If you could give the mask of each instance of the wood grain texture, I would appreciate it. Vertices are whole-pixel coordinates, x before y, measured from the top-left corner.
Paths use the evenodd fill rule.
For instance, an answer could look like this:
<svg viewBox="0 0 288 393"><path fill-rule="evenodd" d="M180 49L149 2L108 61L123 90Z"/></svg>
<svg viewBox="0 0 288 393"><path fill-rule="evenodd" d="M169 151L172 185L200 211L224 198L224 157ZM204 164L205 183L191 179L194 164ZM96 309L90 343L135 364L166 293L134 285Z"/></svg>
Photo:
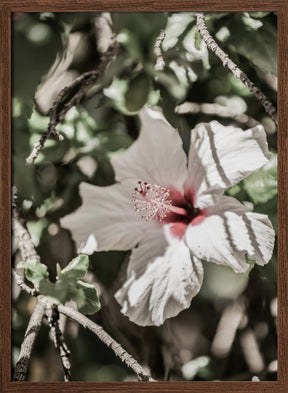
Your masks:
<svg viewBox="0 0 288 393"><path fill-rule="evenodd" d="M1 49L2 60L0 63L0 82L1 80L0 99L1 126L0 135L0 177L1 181L0 194L0 241L1 263L0 306L0 325L1 361L0 366L2 391L5 392L4 386L11 380L11 285L11 150L11 104L11 57L10 53L11 43L11 14L8 7L4 8L1 4L1 21L0 25Z"/></svg>
<svg viewBox="0 0 288 393"><path fill-rule="evenodd" d="M128 0L110 0L102 1L78 0L72 2L65 0L58 2L54 0L47 1L1 0L0 7L1 14L0 33L1 40L0 89L1 124L0 167L1 190L0 197L0 247L1 251L0 322L1 364L1 392L122 392L171 392L218 393L227 392L231 393L246 392L279 392L284 393L288 392L288 268L287 261L288 249L287 245L288 213L288 179L287 175L288 165L288 49L288 0L265 0L261 2L254 0L218 0L194 1L184 0L174 1L168 0L164 2L143 0L141 2ZM11 104L11 30L11 12L20 11L45 11L194 11L278 11L278 69L279 73L278 86L278 180L279 184L278 203L278 258L279 262L278 279L278 382L178 382L134 383L114 382L90 383L86 382L52 383L23 383L11 382L11 253L11 152Z"/></svg>

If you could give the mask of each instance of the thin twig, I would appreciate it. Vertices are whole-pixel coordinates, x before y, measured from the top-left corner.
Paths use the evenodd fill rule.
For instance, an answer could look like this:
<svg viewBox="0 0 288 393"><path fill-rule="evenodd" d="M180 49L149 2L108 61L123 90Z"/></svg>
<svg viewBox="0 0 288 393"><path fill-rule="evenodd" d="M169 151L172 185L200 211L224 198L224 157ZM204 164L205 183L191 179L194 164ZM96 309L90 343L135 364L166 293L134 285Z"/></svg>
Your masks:
<svg viewBox="0 0 288 393"><path fill-rule="evenodd" d="M35 260L40 261L40 258L37 252L36 252L34 244L28 231L22 219L21 219L17 205L17 196L16 191L17 190L13 189L12 196L12 206L13 228L13 232L16 237L18 246L21 256L22 260L26 261L31 260ZM26 284L20 275L12 268L12 272L17 284L20 288L28 293L33 296L37 296L38 292L36 288L32 288Z"/></svg>
<svg viewBox="0 0 288 393"><path fill-rule="evenodd" d="M26 377L28 367L33 347L36 337L40 329L42 323L42 319L45 312L45 306L40 302L38 302L31 316L21 347L20 353L16 365L13 380L16 381L24 381ZM40 258L35 249L33 242L29 233L21 219L17 206L17 200L16 191L13 190L12 204L13 212L13 221L14 233L18 242L18 247L20 251L22 259L25 261L30 260L36 260L40 261ZM12 268L12 272L17 284L24 291L33 296L37 296L38 292L36 288L32 288L27 285L19 274Z"/></svg>
<svg viewBox="0 0 288 393"><path fill-rule="evenodd" d="M64 381L66 382L71 381L71 364L69 359L70 353L59 325L59 314L57 305L46 306L46 313L51 332L54 345L60 357L61 362L64 372Z"/></svg>
<svg viewBox="0 0 288 393"><path fill-rule="evenodd" d="M63 121L66 114L70 109L81 101L86 92L88 87L94 84L103 74L107 65L114 55L116 49L116 45L112 45L102 56L101 61L97 69L83 73L68 85L60 91L50 110L49 116L50 118L49 124L47 130L42 135L39 141L34 144L31 152L26 161L27 165L32 165L49 137L52 136L56 137L59 141L63 140L63 136L56 129L57 125Z"/></svg>
<svg viewBox="0 0 288 393"><path fill-rule="evenodd" d="M106 346L111 348L114 352L116 356L120 358L123 362L137 374L138 378L142 381L155 381L151 377L135 359L117 342L100 326L94 322L89 319L79 312L63 305L58 305L58 311L73 320L76 321L84 327L92 331Z"/></svg>
<svg viewBox="0 0 288 393"><path fill-rule="evenodd" d="M22 343L19 357L17 361L13 378L13 381L24 381L26 377L28 367L31 355L35 340L40 329L45 311L45 305L40 301L38 301L36 306L31 317ZM20 288L23 289L23 287Z"/></svg>
<svg viewBox="0 0 288 393"><path fill-rule="evenodd" d="M132 356L100 326L96 324L79 312L63 305L58 305L57 307L58 311L79 323L86 328L90 329L101 341L114 351L115 355L119 357L123 362L135 372L141 381L155 381ZM34 291L24 283L21 276L13 270L14 277L17 277L16 282L22 290L34 296L38 296L38 293L35 289ZM23 224L20 230L26 231L25 238L27 242L31 242L30 246L23 249L32 251L32 255L37 254L39 262L40 258L36 251L33 242L27 230ZM53 307L50 301L43 296L41 296L41 302L44 303L44 312L49 307ZM15 202L14 204L14 209L16 209L14 219L16 222L19 218L19 214ZM59 332L55 331L56 336L60 337ZM64 347L61 345L61 352L65 351ZM70 370L68 365L65 362L65 368L67 365L67 371ZM60 353L63 367L63 358ZM26 360L28 366L29 358ZM66 348L66 358L67 356L67 346ZM30 255L26 255L29 259ZM54 325L53 328L58 329Z"/></svg>
<svg viewBox="0 0 288 393"><path fill-rule="evenodd" d="M164 59L162 55L161 45L166 35L164 31L162 29L159 35L156 39L154 47L154 53L156 58L155 69L157 71L163 71L163 70L165 67L165 63Z"/></svg>
<svg viewBox="0 0 288 393"><path fill-rule="evenodd" d="M141 381L154 381L154 380L133 357L100 326L89 319L79 312L69 307L61 305L56 305L59 312L74 320L97 335L100 340L114 351L115 355L121 359L125 364L133 370ZM20 241L22 247L26 254L21 256L30 259L36 255L38 260L40 261L40 257L36 251L32 240L26 227L22 223L20 234L16 233L17 239L19 236L29 243L28 247L24 247ZM39 294L36 290L32 292L30 287L25 284L20 275L16 273L13 268L13 276L17 277L16 281L20 288L28 293L38 297L39 301L44 305L44 313L47 309L47 307L54 307L54 306L49 299L42 296L38 296ZM14 192L13 201L13 215L14 221L19 223L20 217L16 202L16 195ZM63 334L58 332L57 332L57 328L54 324L53 329L56 329L52 334L56 333L56 338ZM68 365L65 362L65 368L67 365L67 370L70 370ZM63 359L60 353L63 368ZM29 358L27 358L27 365L28 367ZM39 331L35 332L35 338L38 332ZM67 346L66 348L66 357L67 355ZM26 251L28 250L31 254L31 255ZM22 255L22 251L19 247L21 253ZM63 351L64 347L60 350ZM21 232L27 232L24 234ZM17 245L19 246L19 240ZM20 356L18 361L20 361Z"/></svg>
<svg viewBox="0 0 288 393"><path fill-rule="evenodd" d="M276 109L268 98L264 94L264 93L257 88L254 84L247 76L229 57L218 45L211 35L208 30L205 21L204 15L201 11L201 13L196 13L197 22L197 26L200 33L207 46L222 62L223 66L228 68L232 72L234 76L242 82L259 101L262 105L266 111L275 123L277 126L277 113Z"/></svg>
<svg viewBox="0 0 288 393"><path fill-rule="evenodd" d="M116 356L120 358L127 366L133 370L141 381L155 381L132 356L99 325L89 319L79 312L69 307L62 305L57 305L57 311L82 325L85 328L87 328L93 332L102 342L113 350ZM41 302L44 306L44 311L47 310L47 307L54 307L54 306L49 299L44 297L45 296L40 296ZM26 292L30 294L30 291L26 288L27 286L21 284L21 282L17 282L21 289ZM21 281L23 279L19 276Z"/></svg>
<svg viewBox="0 0 288 393"><path fill-rule="evenodd" d="M16 281L16 284L24 291L32 296L38 296L39 293L36 288L32 288L25 283L22 278L19 274L19 273L12 269L12 272L14 277Z"/></svg>
<svg viewBox="0 0 288 393"><path fill-rule="evenodd" d="M12 203L12 207L13 225L14 235L16 236L19 250L21 254L22 260L26 261L29 260L35 260L40 261L40 258L35 249L33 242L29 233L26 228L24 223L20 216L17 206L17 199L16 192L17 191L13 190Z"/></svg>

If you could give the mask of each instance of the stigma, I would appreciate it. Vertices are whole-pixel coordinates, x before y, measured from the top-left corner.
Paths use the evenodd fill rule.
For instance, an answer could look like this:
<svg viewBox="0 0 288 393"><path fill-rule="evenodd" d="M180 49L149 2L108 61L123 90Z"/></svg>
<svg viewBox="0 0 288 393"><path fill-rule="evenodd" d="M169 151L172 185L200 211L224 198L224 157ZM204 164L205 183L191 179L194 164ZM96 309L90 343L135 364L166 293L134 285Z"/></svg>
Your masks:
<svg viewBox="0 0 288 393"><path fill-rule="evenodd" d="M184 215L188 214L186 210L182 208L173 206L170 197L170 192L167 188L157 185L156 184L152 185L146 182L138 181L138 186L134 190L131 200L133 202L134 208L147 222L157 218L160 222L163 221L169 212L173 212L177 214Z"/></svg>

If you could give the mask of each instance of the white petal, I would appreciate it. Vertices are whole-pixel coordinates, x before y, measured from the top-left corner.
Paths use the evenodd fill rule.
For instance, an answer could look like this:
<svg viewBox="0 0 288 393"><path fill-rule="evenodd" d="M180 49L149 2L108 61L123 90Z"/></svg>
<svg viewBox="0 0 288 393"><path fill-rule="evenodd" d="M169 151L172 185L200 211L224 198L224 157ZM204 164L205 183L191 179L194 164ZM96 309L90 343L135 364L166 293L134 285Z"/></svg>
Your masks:
<svg viewBox="0 0 288 393"><path fill-rule="evenodd" d="M266 215L248 212L242 204L234 198L223 196L219 198L216 205L209 207L206 211L207 217L202 221L195 225L189 225L186 231L185 236L187 243L191 250L198 258L218 264L230 266L234 271L238 273L246 271L249 267L246 261L246 255L260 265L268 263L272 255L274 244L274 231L270 221Z"/></svg>
<svg viewBox="0 0 288 393"><path fill-rule="evenodd" d="M79 209L71 214L61 219L61 225L70 230L79 250L90 254L94 251L121 250L128 250L136 246L143 238L146 231L160 225L156 222L146 223L135 210L131 201L131 196L135 186L127 182L105 187L94 186L90 184L84 183L80 183L80 192L83 202Z"/></svg>
<svg viewBox="0 0 288 393"><path fill-rule="evenodd" d="M203 269L201 261L192 255L188 247L181 241L175 241L169 245L162 236L158 234L158 242L154 239L154 244L152 243L153 239L146 238L144 242L140 243L139 247L132 252L129 269L128 279L116 294L115 296L117 300L122 306L122 312L129 317L129 319L139 325L145 326L150 325L161 326L166 319L175 316L184 309L189 307L192 299L199 291L202 284L203 274Z"/></svg>
<svg viewBox="0 0 288 393"><path fill-rule="evenodd" d="M191 142L189 154L189 163L188 165L189 177L184 188L192 189L195 194L194 204L199 207L204 207L216 201L214 196L248 176L251 172L260 168L267 162L270 155L268 149L265 132L262 126L258 125L251 129L244 131L233 126L224 126L215 121L205 124L199 124L196 128L191 131Z"/></svg>
<svg viewBox="0 0 288 393"><path fill-rule="evenodd" d="M145 108L139 113L142 124L139 137L124 153L115 154L111 157L111 161L116 174L116 180L120 182L131 177L135 181L145 181L152 184L157 184L163 186L173 185L177 189L182 190L184 183L187 178L187 158L184 152L181 139L177 131L171 127L161 114L160 112L155 111Z"/></svg>
<svg viewBox="0 0 288 393"><path fill-rule="evenodd" d="M95 234L90 234L85 244L84 244L78 248L79 253L86 254L90 255L97 250L98 246L97 240L96 239L94 235Z"/></svg>

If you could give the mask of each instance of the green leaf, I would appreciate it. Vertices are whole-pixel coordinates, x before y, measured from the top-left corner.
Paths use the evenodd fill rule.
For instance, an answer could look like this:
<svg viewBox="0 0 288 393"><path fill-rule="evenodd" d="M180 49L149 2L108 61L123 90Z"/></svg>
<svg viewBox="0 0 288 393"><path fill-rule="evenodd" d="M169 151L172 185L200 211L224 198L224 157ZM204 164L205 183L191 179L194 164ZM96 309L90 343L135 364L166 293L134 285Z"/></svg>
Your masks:
<svg viewBox="0 0 288 393"><path fill-rule="evenodd" d="M126 80L115 79L109 87L104 89L104 95L112 100L116 108L122 112L126 114L130 114L126 107L125 104L125 95L127 91L128 87L128 81Z"/></svg>
<svg viewBox="0 0 288 393"><path fill-rule="evenodd" d="M237 194L241 192L241 186L240 188L239 184L237 184L233 186L226 191L228 195L233 196L233 197L237 195Z"/></svg>
<svg viewBox="0 0 288 393"><path fill-rule="evenodd" d="M254 211L258 213L265 214L269 213L268 214L270 220L272 224L276 234L277 234L278 220L278 210L277 195L276 195L271 199L265 203L255 205Z"/></svg>
<svg viewBox="0 0 288 393"><path fill-rule="evenodd" d="M124 46L127 51L128 55L132 58L130 59L138 60L142 60L143 57L140 43L136 36L132 35L130 31L125 29L117 36L117 41Z"/></svg>
<svg viewBox="0 0 288 393"><path fill-rule="evenodd" d="M12 48L13 62L13 92L14 96L21 97L25 102L27 110L25 114L30 118L34 104L33 98L35 93L35 88L40 82L41 78L48 70L49 65L52 62L61 46L61 40L58 28L53 28L45 23L37 21L31 14L25 13L19 22L15 19L13 25L12 34L13 44ZM25 23L25 29L20 29L20 23Z"/></svg>
<svg viewBox="0 0 288 393"><path fill-rule="evenodd" d="M59 280L54 283L52 283L44 278L40 283L39 288L41 295L48 297L53 303L58 304L64 304L68 301L72 300L76 302L78 307L79 311L85 314L93 314L101 309L100 302L95 288L93 285L79 280L76 282L73 280Z"/></svg>
<svg viewBox="0 0 288 393"><path fill-rule="evenodd" d="M147 101L150 89L150 81L145 73L141 73L130 80L128 85L128 89L125 94L125 105L127 109L131 112L136 112L140 110Z"/></svg>
<svg viewBox="0 0 288 393"><path fill-rule="evenodd" d="M178 116L175 112L175 108L177 104L177 100L172 96L170 95L169 91L167 91L164 86L160 89L161 95L161 106L163 110L163 113L165 117L171 124L174 128L177 128Z"/></svg>
<svg viewBox="0 0 288 393"><path fill-rule="evenodd" d="M77 280L83 277L86 273L88 269L89 263L89 259L87 255L80 254L69 263L58 275L58 280Z"/></svg>
<svg viewBox="0 0 288 393"><path fill-rule="evenodd" d="M195 17L194 13L178 13L172 15L169 19L166 30L166 36L162 45L163 50L166 51L165 55L166 63L175 73L180 82L184 86L189 87L191 83L200 78L210 69L209 54L207 47L202 38L195 23ZM177 62L178 67L174 66Z"/></svg>
<svg viewBox="0 0 288 393"><path fill-rule="evenodd" d="M251 28L252 30L256 30L262 26L264 26L263 25L262 21L255 19L251 17L250 17L249 13L244 12L242 16L242 19L245 25Z"/></svg>
<svg viewBox="0 0 288 393"><path fill-rule="evenodd" d="M94 285L87 283L84 282L79 280L78 282L77 280L77 286L78 288L83 290L85 296L83 301L76 301L78 305L80 311L85 314L94 314L94 313L99 311L101 307L97 292L94 286Z"/></svg>
<svg viewBox="0 0 288 393"><path fill-rule="evenodd" d="M37 184L36 171L35 167L27 166L25 163L25 158L15 154L14 153L12 158L13 162L13 183L17 188L18 197L22 199L32 200L35 205L39 205L41 201L41 192Z"/></svg>
<svg viewBox="0 0 288 393"><path fill-rule="evenodd" d="M30 260L26 261L22 261L18 263L17 267L20 268L24 268L25 270L25 275L27 279L28 280L33 283L40 284L41 280L45 279L49 277L47 266L41 263L37 260Z"/></svg>
<svg viewBox="0 0 288 393"><path fill-rule="evenodd" d="M165 72L159 72L158 75L158 81L156 81L166 89L170 96L174 98L175 100L179 100L184 99L185 95L186 95L187 85L185 86L181 84L175 74L174 70L169 69Z"/></svg>
<svg viewBox="0 0 288 393"><path fill-rule="evenodd" d="M127 43L127 47L129 45L129 49L127 48L127 52L120 54L108 64L105 71L105 75L103 75L102 83L103 87L107 87L111 84L114 79L123 73L124 70L128 68L128 69L132 67L134 59L139 57L140 55L138 50L137 43L133 42L128 38L126 36L125 32L117 37L118 42L122 40L125 41L122 43L124 47ZM99 98L103 96L98 93ZM82 103L86 106L86 101ZM91 98L95 98L94 94Z"/></svg>
<svg viewBox="0 0 288 393"><path fill-rule="evenodd" d="M199 50L201 49L200 45L203 40L201 35L198 29L197 29L195 33L195 38L194 36L195 42L195 47L198 51Z"/></svg>
<svg viewBox="0 0 288 393"><path fill-rule="evenodd" d="M244 273L235 273L232 268L225 266L217 265L213 263L205 263L204 266L204 279L202 288L200 293L203 297L212 301L216 301L219 299L237 299L240 295L246 289L248 282L249 275L249 271ZM248 264L250 262L247 260Z"/></svg>
<svg viewBox="0 0 288 393"><path fill-rule="evenodd" d="M62 303L63 304L70 300L73 300L78 303L78 302L82 304L85 300L85 296L83 290L76 287L76 282L72 280L68 281L69 280L59 280L55 283L51 283L50 281L43 279L39 285L39 291L41 295L45 296L50 298L53 303L58 304Z"/></svg>
<svg viewBox="0 0 288 393"><path fill-rule="evenodd" d="M123 46L131 57L135 60L143 62L152 60L154 56L153 53L153 44L156 38L160 33L161 30L165 28L167 21L167 13L162 12L140 13L128 13L125 12L121 13L112 13L111 15L113 23L113 30L118 34L117 39Z"/></svg>
<svg viewBox="0 0 288 393"><path fill-rule="evenodd" d="M202 38L199 34L198 28L195 25L188 33L183 40L183 47L185 47L187 60L192 63L195 62L202 62L203 69L210 70L209 56L209 52L207 46Z"/></svg>
<svg viewBox="0 0 288 393"><path fill-rule="evenodd" d="M160 98L160 90L150 90L147 102L148 104L149 105L153 107L154 106L158 105Z"/></svg>
<svg viewBox="0 0 288 393"><path fill-rule="evenodd" d="M117 132L119 133L114 133L110 132L102 132L99 136L101 151L104 153L110 154L121 149L126 149L130 146L133 141L131 137L128 135L123 133Z"/></svg>
<svg viewBox="0 0 288 393"><path fill-rule="evenodd" d="M228 27L230 31L230 35L228 43L233 45L236 52L240 54L253 63L262 70L269 72L277 76L277 33L276 26L273 24L266 18L261 19L262 26L257 29L247 26L247 18L243 20L244 17L241 14L241 22L239 18L238 14Z"/></svg>
<svg viewBox="0 0 288 393"><path fill-rule="evenodd" d="M256 172L255 172L243 181L243 186L246 191L254 203L265 203L277 195L277 155L273 154L270 160L263 168Z"/></svg>
<svg viewBox="0 0 288 393"><path fill-rule="evenodd" d="M76 283L69 283L66 290L66 297L65 301L73 300L74 301L77 303L79 309L79 304L84 304L85 300L85 296L84 292L81 288L77 288Z"/></svg>
<svg viewBox="0 0 288 393"><path fill-rule="evenodd" d="M50 161L54 163L57 162L61 161L61 160L69 148L70 146L69 138L64 138L64 140L60 142L55 140L49 139L43 148L41 152L41 154L37 160L37 163L45 162L49 162Z"/></svg>
<svg viewBox="0 0 288 393"><path fill-rule="evenodd" d="M157 36L161 29L165 28L167 21L167 14L163 12L154 12L145 14L141 13L127 13L112 13L111 15L113 22L113 27L118 34L121 31L126 30L130 31L130 34L135 35L144 42Z"/></svg>
<svg viewBox="0 0 288 393"><path fill-rule="evenodd" d="M40 294L49 298L52 302L56 304L65 303L65 298L66 294L65 292L65 288L62 287L58 285L55 285L58 283L52 283L46 279L42 279L39 284L39 290Z"/></svg>
<svg viewBox="0 0 288 393"><path fill-rule="evenodd" d="M80 255L75 258L61 271L59 264L56 265L58 277L56 282L52 283L48 280L49 274L46 266L42 264L37 260L21 261L16 267L25 269L25 275L28 280L38 285L40 294L49 298L55 304L65 303L70 300L72 300L76 302L80 311L86 314L92 314L100 310L100 302L95 287L91 284L78 280L84 276L88 268L89 260L87 255Z"/></svg>
<svg viewBox="0 0 288 393"><path fill-rule="evenodd" d="M250 13L246 13L250 16L254 18L262 18L270 14L270 12L248 12Z"/></svg>
<svg viewBox="0 0 288 393"><path fill-rule="evenodd" d="M211 361L210 357L206 356L201 356L199 357L194 359L186 363L182 366L182 371L183 375L186 380L193 380L198 373L202 370L207 368L209 365Z"/></svg>
<svg viewBox="0 0 288 393"><path fill-rule="evenodd" d="M44 217L36 221L27 221L26 225L32 239L33 243L36 247L38 247L41 241L41 239L43 235L43 233L47 227L47 221Z"/></svg>
<svg viewBox="0 0 288 393"><path fill-rule="evenodd" d="M112 100L114 105L118 110L127 115L135 114L147 101L150 90L150 82L148 77L143 73L130 80L122 79L115 79L109 87L104 89L104 94Z"/></svg>
<svg viewBox="0 0 288 393"><path fill-rule="evenodd" d="M166 51L170 48L174 47L178 42L180 36L184 33L187 28L195 19L194 13L188 12L178 12L172 14L168 19L167 25L165 31L165 38L162 44L163 49Z"/></svg>

